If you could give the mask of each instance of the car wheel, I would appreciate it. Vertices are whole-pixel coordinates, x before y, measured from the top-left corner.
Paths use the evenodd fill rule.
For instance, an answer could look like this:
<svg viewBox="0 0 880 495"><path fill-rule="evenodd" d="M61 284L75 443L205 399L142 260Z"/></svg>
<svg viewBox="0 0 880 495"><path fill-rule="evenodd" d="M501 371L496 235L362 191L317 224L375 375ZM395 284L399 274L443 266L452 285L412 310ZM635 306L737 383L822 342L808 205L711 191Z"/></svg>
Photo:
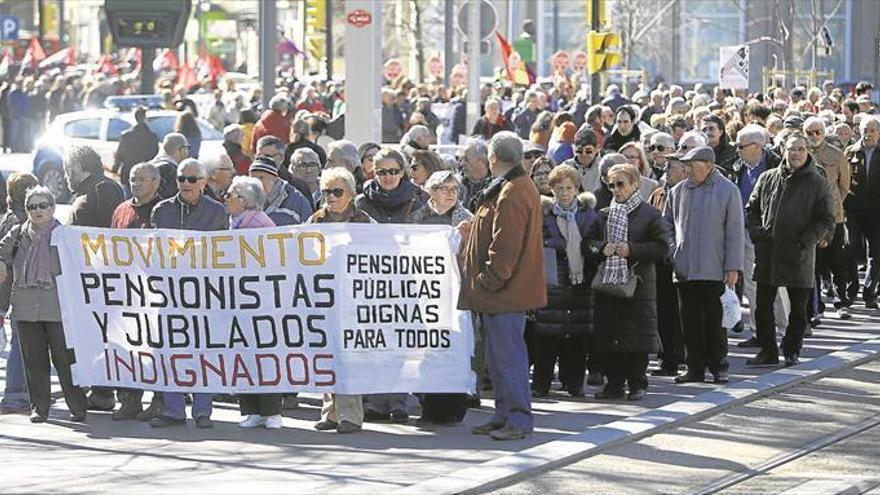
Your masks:
<svg viewBox="0 0 880 495"><path fill-rule="evenodd" d="M57 164L45 164L42 169L39 177L41 184L47 187L54 195L57 203L69 203L70 193L67 185L64 173L61 166Z"/></svg>

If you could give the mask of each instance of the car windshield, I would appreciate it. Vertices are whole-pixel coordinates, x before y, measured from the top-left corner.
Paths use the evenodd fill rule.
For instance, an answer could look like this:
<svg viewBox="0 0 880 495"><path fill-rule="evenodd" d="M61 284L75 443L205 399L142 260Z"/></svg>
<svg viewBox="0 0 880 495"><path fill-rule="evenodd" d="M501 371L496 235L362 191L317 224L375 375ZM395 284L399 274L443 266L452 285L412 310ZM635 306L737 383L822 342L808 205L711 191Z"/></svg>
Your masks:
<svg viewBox="0 0 880 495"><path fill-rule="evenodd" d="M163 115L159 116L147 116L147 125L155 132L161 141L166 135L172 132L177 118L175 115ZM222 134L216 130L203 120L198 119L198 123L202 136L202 140L223 140Z"/></svg>

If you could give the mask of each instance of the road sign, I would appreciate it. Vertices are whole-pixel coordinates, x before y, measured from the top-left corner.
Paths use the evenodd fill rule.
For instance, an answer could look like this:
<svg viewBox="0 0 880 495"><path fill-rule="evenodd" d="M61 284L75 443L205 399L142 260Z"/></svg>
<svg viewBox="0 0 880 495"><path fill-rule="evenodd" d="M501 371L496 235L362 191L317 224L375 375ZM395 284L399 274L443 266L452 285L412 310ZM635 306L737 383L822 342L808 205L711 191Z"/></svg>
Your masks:
<svg viewBox="0 0 880 495"><path fill-rule="evenodd" d="M719 86L724 89L749 89L749 48L746 44L742 46L734 46L720 47L720 59Z"/></svg>
<svg viewBox="0 0 880 495"><path fill-rule="evenodd" d="M392 58L387 61L384 65L384 71L383 71L385 78L391 81L396 81L403 73L403 66L400 60Z"/></svg>
<svg viewBox="0 0 880 495"><path fill-rule="evenodd" d="M481 39L487 39L494 33L497 27L497 12L494 6L487 0L481 0L480 13L480 24L479 29ZM467 35L468 31L468 21L470 13L472 9L471 2L476 0L469 0L460 8L457 16L458 22L458 28L462 34Z"/></svg>
<svg viewBox="0 0 880 495"><path fill-rule="evenodd" d="M556 72L563 73L570 67L570 62L571 58L568 52L563 50L559 50L552 55L550 59L551 65Z"/></svg>
<svg viewBox="0 0 880 495"><path fill-rule="evenodd" d="M442 77L444 72L444 65L443 61L440 56L435 55L428 58L427 63L427 67L430 74L435 77Z"/></svg>
<svg viewBox="0 0 880 495"><path fill-rule="evenodd" d="M16 16L0 16L0 40L16 40L19 36L20 19Z"/></svg>
<svg viewBox="0 0 880 495"><path fill-rule="evenodd" d="M357 28L362 28L369 25L372 21L372 14L364 9L357 9L347 13L347 23Z"/></svg>

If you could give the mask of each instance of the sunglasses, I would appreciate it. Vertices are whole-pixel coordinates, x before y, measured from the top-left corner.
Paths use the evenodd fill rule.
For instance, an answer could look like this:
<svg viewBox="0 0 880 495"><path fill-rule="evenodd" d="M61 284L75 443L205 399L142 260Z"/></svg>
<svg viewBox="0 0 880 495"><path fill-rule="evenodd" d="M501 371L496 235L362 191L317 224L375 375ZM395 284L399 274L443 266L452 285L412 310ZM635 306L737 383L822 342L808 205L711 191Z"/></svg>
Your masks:
<svg viewBox="0 0 880 495"><path fill-rule="evenodd" d="M668 149L665 146L661 145L652 145L647 149L651 152L655 152L653 151L660 152L664 152Z"/></svg>
<svg viewBox="0 0 880 495"><path fill-rule="evenodd" d="M198 181L202 179L202 177L194 176L177 176L176 179L178 183L190 182L188 183L193 184L194 184L198 182Z"/></svg>
<svg viewBox="0 0 880 495"><path fill-rule="evenodd" d="M544 153L539 151L537 152L530 152L525 154L524 157L528 159L535 159L539 158L544 155Z"/></svg>
<svg viewBox="0 0 880 495"><path fill-rule="evenodd" d="M611 182L607 183L607 188L610 190L620 189L624 188L627 184L623 181L614 181L616 182Z"/></svg>
<svg viewBox="0 0 880 495"><path fill-rule="evenodd" d="M45 210L51 208L51 204L47 202L39 202L41 203L30 204L26 206L27 211Z"/></svg>
<svg viewBox="0 0 880 495"><path fill-rule="evenodd" d="M400 174L402 172L401 169L395 168L391 169L376 169L375 174L376 175L381 177L384 176L396 176Z"/></svg>
<svg viewBox="0 0 880 495"><path fill-rule="evenodd" d="M345 190L342 188L335 188L331 189L321 189L322 196L329 197L331 196L337 198L341 198L345 194Z"/></svg>
<svg viewBox="0 0 880 495"><path fill-rule="evenodd" d="M680 145L678 148L679 151L685 151L689 149L690 147L686 145Z"/></svg>

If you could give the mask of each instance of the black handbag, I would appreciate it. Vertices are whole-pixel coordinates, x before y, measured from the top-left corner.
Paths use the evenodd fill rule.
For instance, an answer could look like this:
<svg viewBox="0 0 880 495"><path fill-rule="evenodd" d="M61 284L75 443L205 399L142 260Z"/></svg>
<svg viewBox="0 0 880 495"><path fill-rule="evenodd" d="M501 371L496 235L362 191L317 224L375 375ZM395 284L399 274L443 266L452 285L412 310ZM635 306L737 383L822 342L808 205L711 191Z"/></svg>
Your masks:
<svg viewBox="0 0 880 495"><path fill-rule="evenodd" d="M599 264L596 273L591 283L591 288L596 292L608 296L626 299L632 299L638 284L641 279L634 271L639 262L634 263L628 270L628 278L625 283L617 284L612 284L603 282L605 267L604 261Z"/></svg>

